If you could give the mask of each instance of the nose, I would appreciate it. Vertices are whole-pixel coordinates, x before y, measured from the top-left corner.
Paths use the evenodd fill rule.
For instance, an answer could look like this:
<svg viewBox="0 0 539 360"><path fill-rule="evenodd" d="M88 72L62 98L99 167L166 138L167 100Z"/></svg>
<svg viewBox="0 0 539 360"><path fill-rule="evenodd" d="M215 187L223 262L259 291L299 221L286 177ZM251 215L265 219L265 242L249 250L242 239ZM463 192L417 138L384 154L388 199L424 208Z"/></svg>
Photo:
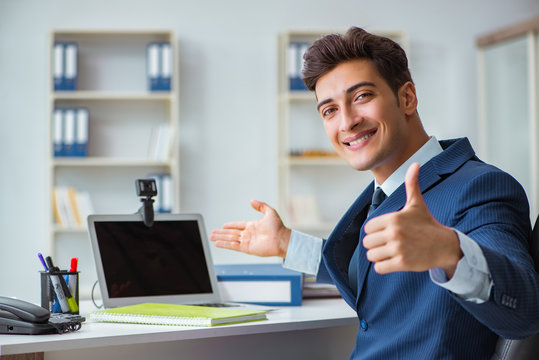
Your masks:
<svg viewBox="0 0 539 360"><path fill-rule="evenodd" d="M342 107L340 126L340 131L345 132L352 130L355 127L362 121L362 117L355 111L353 107L349 106Z"/></svg>

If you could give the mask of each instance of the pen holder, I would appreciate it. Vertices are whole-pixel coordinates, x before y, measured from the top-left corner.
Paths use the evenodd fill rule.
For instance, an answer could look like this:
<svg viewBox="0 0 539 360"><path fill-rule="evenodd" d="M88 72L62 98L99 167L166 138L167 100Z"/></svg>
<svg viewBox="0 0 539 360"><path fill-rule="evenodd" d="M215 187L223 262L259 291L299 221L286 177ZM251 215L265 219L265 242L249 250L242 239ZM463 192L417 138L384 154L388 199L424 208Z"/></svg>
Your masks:
<svg viewBox="0 0 539 360"><path fill-rule="evenodd" d="M64 313L79 314L79 271L71 272L65 270L57 272L40 271L41 289L41 306L53 313Z"/></svg>

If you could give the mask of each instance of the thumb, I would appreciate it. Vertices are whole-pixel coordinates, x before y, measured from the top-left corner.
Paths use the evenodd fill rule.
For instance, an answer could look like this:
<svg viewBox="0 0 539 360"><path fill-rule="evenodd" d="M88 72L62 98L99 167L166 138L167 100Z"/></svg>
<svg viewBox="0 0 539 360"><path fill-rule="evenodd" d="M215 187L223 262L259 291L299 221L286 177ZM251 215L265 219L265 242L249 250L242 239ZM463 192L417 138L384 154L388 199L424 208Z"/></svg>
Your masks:
<svg viewBox="0 0 539 360"><path fill-rule="evenodd" d="M405 178L405 185L407 200L404 208L415 205L424 204L424 202L419 185L418 180L420 167L420 163L412 163L408 169Z"/></svg>
<svg viewBox="0 0 539 360"><path fill-rule="evenodd" d="M256 200L251 200L250 202L253 209L257 211L263 213L261 214L267 215L268 213L271 209L266 203Z"/></svg>

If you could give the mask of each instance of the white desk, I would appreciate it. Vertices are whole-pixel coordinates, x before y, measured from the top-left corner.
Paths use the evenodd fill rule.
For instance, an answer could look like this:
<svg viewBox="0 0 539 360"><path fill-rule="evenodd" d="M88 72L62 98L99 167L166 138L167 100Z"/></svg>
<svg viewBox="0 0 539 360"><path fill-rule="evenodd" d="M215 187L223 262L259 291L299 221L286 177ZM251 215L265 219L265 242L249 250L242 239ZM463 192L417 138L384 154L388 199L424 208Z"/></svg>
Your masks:
<svg viewBox="0 0 539 360"><path fill-rule="evenodd" d="M29 353L44 353L45 359L153 359L265 359L347 359L353 347L357 330L357 318L355 312L341 299L322 299L320 300L305 300L302 307L283 307L269 313L268 320L206 328L103 323L85 322L80 330L74 333L46 335L0 335L0 354L3 359L23 359L19 354L28 354L27 358L43 358Z"/></svg>

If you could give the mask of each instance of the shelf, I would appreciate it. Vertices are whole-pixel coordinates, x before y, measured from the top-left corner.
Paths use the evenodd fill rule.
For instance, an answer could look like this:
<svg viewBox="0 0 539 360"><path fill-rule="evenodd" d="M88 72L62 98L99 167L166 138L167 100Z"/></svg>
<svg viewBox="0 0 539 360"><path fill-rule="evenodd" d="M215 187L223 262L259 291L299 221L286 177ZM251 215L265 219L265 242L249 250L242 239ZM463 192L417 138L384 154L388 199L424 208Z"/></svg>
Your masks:
<svg viewBox="0 0 539 360"><path fill-rule="evenodd" d="M302 102L304 101L309 102L313 102L317 101L315 96L312 92L308 91L296 90L298 91L286 91L280 94L280 100L284 102L293 101L298 101Z"/></svg>
<svg viewBox="0 0 539 360"><path fill-rule="evenodd" d="M54 225L52 229L54 233L71 233L82 234L88 232L87 227L83 226L77 227L70 226L72 227L65 227L58 225Z"/></svg>
<svg viewBox="0 0 539 360"><path fill-rule="evenodd" d="M169 162L167 161L152 160L148 159L124 158L91 157L72 157L70 158L54 158L52 162L53 166L58 167L66 166L67 167L83 167L110 166L133 167L146 167L165 166L169 166Z"/></svg>
<svg viewBox="0 0 539 360"><path fill-rule="evenodd" d="M296 166L326 166L331 165L340 166L347 165L345 161L341 158L336 155L334 156L311 156L307 157L303 156L291 156L283 160L283 165Z"/></svg>
<svg viewBox="0 0 539 360"><path fill-rule="evenodd" d="M139 101L143 100L154 101L172 101L176 96L175 92L152 92L146 91L136 92L114 91L66 91L62 92L57 91L52 94L53 100L89 100L112 101L117 101L121 100L128 101Z"/></svg>

